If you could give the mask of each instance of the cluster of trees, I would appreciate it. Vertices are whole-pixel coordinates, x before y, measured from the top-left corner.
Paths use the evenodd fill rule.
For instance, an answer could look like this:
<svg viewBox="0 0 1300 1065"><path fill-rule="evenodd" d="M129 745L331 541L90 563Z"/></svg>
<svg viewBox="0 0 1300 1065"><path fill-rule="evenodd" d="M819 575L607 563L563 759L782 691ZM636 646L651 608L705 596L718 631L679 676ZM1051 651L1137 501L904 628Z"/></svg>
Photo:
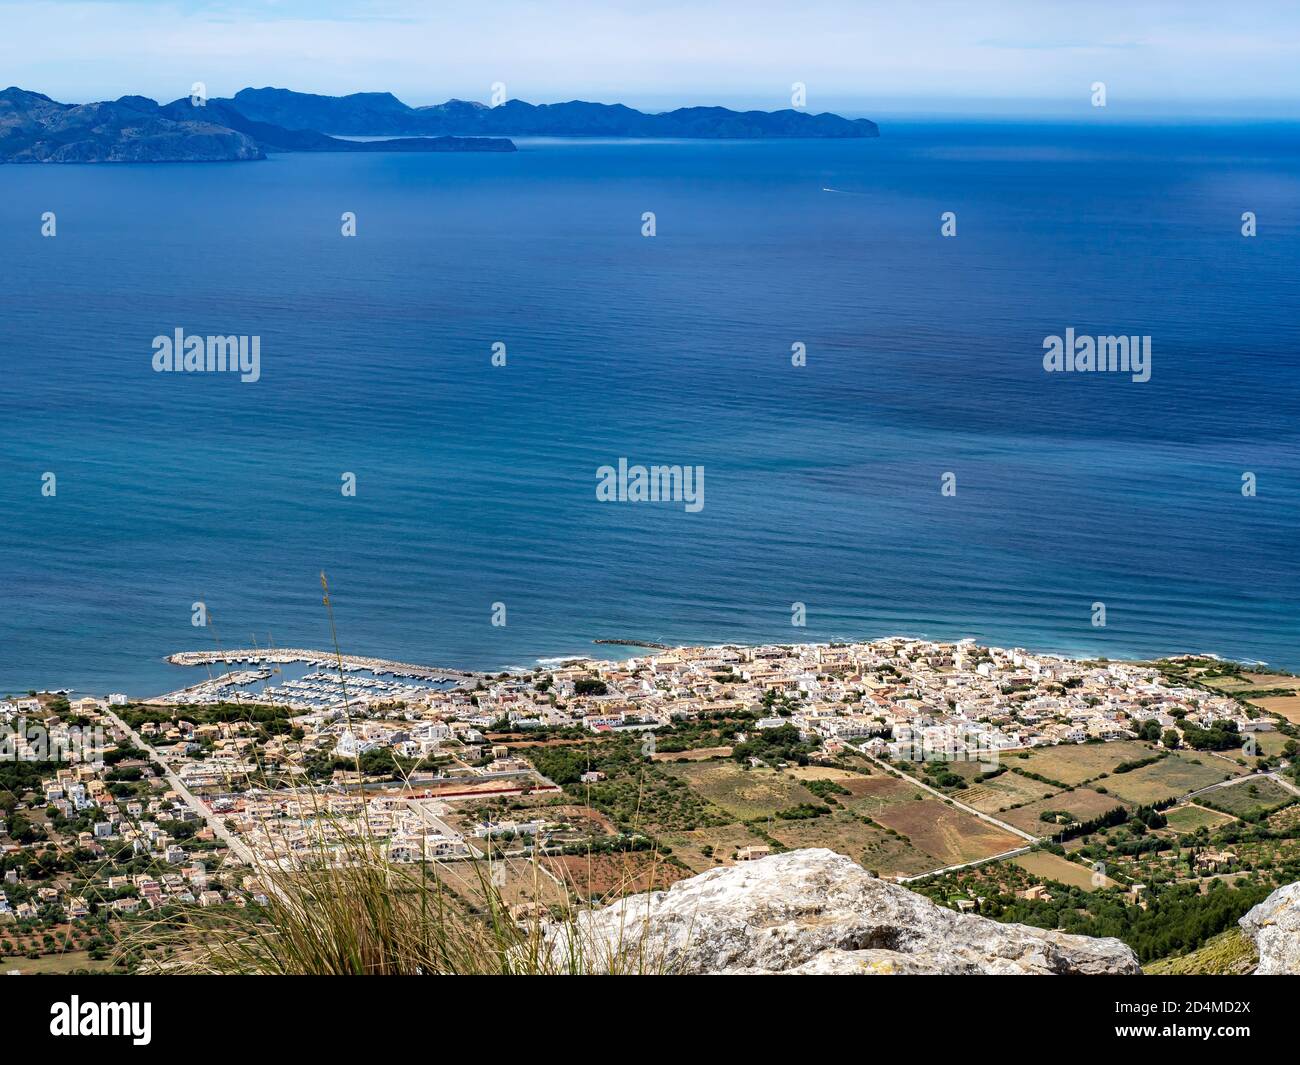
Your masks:
<svg viewBox="0 0 1300 1065"><path fill-rule="evenodd" d="M750 730L759 715L745 711L720 711L709 713L702 713L692 718L675 721L671 728L658 731L656 735L656 751L663 753L681 752L704 747L720 746L733 742L739 732Z"/></svg>
<svg viewBox="0 0 1300 1065"><path fill-rule="evenodd" d="M1045 784L1058 790L1068 791L1073 790L1072 786L1018 766L1011 766L1011 770L1019 775L1036 781ZM1021 755L1017 757L1027 757L1027 755Z"/></svg>
<svg viewBox="0 0 1300 1065"><path fill-rule="evenodd" d="M1247 885L1229 889L1222 881L1211 881L1207 894L1201 895L1197 883L1171 885L1149 899L1147 909L1127 904L1115 891L1089 892L1054 884L1052 900L1029 900L1003 894L987 900L982 912L999 920L1097 937L1116 937L1131 946L1143 962L1195 950L1211 938L1236 923L1245 912L1268 896L1271 885Z"/></svg>
<svg viewBox="0 0 1300 1065"><path fill-rule="evenodd" d="M959 790L967 787L967 781L961 776L955 773L949 768L947 763L942 761L927 761L922 763L922 771L932 786Z"/></svg>
<svg viewBox="0 0 1300 1065"><path fill-rule="evenodd" d="M830 779L814 779L802 781L803 786L823 801L832 805L839 805L835 796L847 796L852 794L850 790Z"/></svg>
<svg viewBox="0 0 1300 1065"><path fill-rule="evenodd" d="M427 770L447 760L426 758L413 759L402 757L393 748L381 747L365 751L358 757L349 758L336 756L330 749L316 752L304 760L304 769L310 779L317 780L329 779L336 770L351 772L359 771L364 775L384 778L390 780L399 780L417 771Z"/></svg>
<svg viewBox="0 0 1300 1065"><path fill-rule="evenodd" d="M1063 829L1053 837L1059 841L1071 839L1103 829L1123 824L1129 820L1129 812L1125 807L1118 805L1110 810L1088 820L1074 823Z"/></svg>
<svg viewBox="0 0 1300 1065"><path fill-rule="evenodd" d="M776 811L775 817L786 820L802 820L811 819L832 813L831 807L823 804L801 803L795 806Z"/></svg>
<svg viewBox="0 0 1300 1065"><path fill-rule="evenodd" d="M256 704L217 703L210 706L186 706L183 711L166 708L131 705L121 710L120 715L134 730L148 722L164 727L169 727L181 719L196 724L245 722L256 727L263 738L292 732L288 719L297 713L288 707Z"/></svg>
<svg viewBox="0 0 1300 1065"><path fill-rule="evenodd" d="M787 724L774 728L755 730L749 733L746 741L733 746L732 756L736 761L745 762L754 756L769 764L779 762L792 762L801 766L809 764L811 753L816 749L816 745L802 741L798 728Z"/></svg>
<svg viewBox="0 0 1300 1065"><path fill-rule="evenodd" d="M1182 733L1182 741L1186 746L1199 750L1225 750L1242 746L1243 741L1234 721L1217 721L1207 729L1185 720L1179 723Z"/></svg>
<svg viewBox="0 0 1300 1065"><path fill-rule="evenodd" d="M1149 757L1122 762L1114 767L1111 772L1115 774L1124 774L1156 763L1168 756L1168 752L1159 752ZM1158 724L1155 729L1158 738L1159 731ZM1154 722L1147 722L1146 725L1154 725Z"/></svg>
<svg viewBox="0 0 1300 1065"><path fill-rule="evenodd" d="M616 735L582 746L536 746L519 748L518 753L529 760L542 774L563 787L572 798L586 802L607 815L625 832L661 830L688 830L726 823L682 779L664 772L644 755L640 735ZM590 769L605 773L605 779L589 783L581 783L581 776Z"/></svg>

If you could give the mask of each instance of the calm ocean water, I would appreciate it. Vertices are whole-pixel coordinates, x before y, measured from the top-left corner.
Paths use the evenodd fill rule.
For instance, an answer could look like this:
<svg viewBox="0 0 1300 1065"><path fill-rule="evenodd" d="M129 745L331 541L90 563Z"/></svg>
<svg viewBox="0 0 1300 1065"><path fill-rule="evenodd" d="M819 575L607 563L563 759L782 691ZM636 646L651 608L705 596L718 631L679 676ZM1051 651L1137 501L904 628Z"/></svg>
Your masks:
<svg viewBox="0 0 1300 1065"><path fill-rule="evenodd" d="M697 642L864 638L899 632L1116 656L1195 650L1300 667L1300 139L1295 126L1139 127L890 123L878 142L530 142L514 155L280 156L262 164L0 168L0 411L0 692L51 686L150 695L200 678L161 661L171 651L225 645L328 646L317 573L328 571L344 650L433 663L499 668L593 649L602 636ZM262 380L151 372L151 338L180 327L191 333L261 335ZM1065 331L1152 335L1153 379L1043 373L1042 338ZM596 467L619 460L703 465L706 507L596 502ZM193 602L206 602L216 633L190 625ZM939 237L940 213L957 212L958 237ZM341 212L357 212L359 237L339 236ZM41 212L57 212L58 238L40 237ZM1259 237L1239 235L1245 210L1258 213ZM656 212L658 236L640 237L642 212ZM807 604L807 628L791 628L793 601ZM340 495L341 472L357 474L356 498ZM807 344L808 366L790 366L792 343ZM43 472L57 473L57 497L41 497ZM1241 495L1244 470L1258 475L1257 497ZM957 474L957 496L940 496L943 472ZM508 366L489 365L496 341L507 344ZM1106 603L1107 627L1092 627L1093 602ZM491 625L492 603L506 603L507 626Z"/></svg>

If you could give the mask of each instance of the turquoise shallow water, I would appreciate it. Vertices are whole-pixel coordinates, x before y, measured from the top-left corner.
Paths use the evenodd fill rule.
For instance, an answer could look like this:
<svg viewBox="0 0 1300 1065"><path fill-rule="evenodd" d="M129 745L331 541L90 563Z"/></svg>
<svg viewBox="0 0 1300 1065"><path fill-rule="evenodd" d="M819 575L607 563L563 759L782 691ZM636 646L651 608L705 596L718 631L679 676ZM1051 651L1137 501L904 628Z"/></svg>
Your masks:
<svg viewBox="0 0 1300 1065"><path fill-rule="evenodd" d="M150 694L197 679L160 661L170 651L224 644L328 645L317 573L329 572L344 650L433 663L495 668L591 650L594 637L710 642L871 637L900 631L1112 656L1200 650L1300 667L1300 392L1300 151L1295 126L1125 127L934 123L886 127L878 142L524 142L516 155L278 156L262 164L0 168L0 359L0 691L56 686ZM261 336L261 381L152 372L152 338L180 327L188 332ZM1080 333L1152 335L1153 379L1042 372L1042 339L1072 326ZM595 470L618 461L703 465L706 506L598 503ZM190 625L193 602L206 602L216 633ZM339 214L357 212L359 237L339 237ZM1258 213L1259 237L1239 236L1241 211ZM958 213L958 237L938 236L944 210ZM56 211L59 236L40 237L40 214ZM658 236L640 237L642 212L656 212ZM791 343L807 344L808 366L790 366ZM1241 496L1242 471L1258 475L1258 496ZM356 498L339 493L341 472L357 474ZM58 496L41 497L44 471L58 474ZM807 627L790 626L793 601L806 603ZM957 473L957 496L940 496L943 472ZM488 362L495 341L507 344L507 367ZM1106 628L1091 625L1092 602L1107 604ZM507 625L492 626L492 603L506 604Z"/></svg>

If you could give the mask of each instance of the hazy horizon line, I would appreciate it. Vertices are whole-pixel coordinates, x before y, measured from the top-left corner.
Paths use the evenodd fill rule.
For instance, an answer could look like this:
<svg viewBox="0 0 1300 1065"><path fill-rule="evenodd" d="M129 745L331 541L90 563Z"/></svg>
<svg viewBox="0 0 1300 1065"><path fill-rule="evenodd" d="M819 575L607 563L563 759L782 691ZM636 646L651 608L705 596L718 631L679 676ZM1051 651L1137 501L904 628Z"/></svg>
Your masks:
<svg viewBox="0 0 1300 1065"><path fill-rule="evenodd" d="M793 109L788 101L774 100L769 92L707 94L700 92L653 94L635 91L624 97L604 88L528 98L523 95L509 99L540 106L574 102L627 106L650 114L692 107L724 107L731 110L772 112L797 109L813 114L828 112L854 118L961 120L1000 119L1068 119L1074 116L1079 122L1161 120L1188 122L1253 121L1300 122L1300 99L1276 97L1232 98L1112 97L1105 109L1092 107L1086 93L1075 97L950 96L934 94L881 95L870 99L830 94L823 99L810 99L805 107ZM245 88L277 88L310 95L329 97L388 93L411 108L434 106L455 100L488 105L488 101L466 94L416 96L381 88L359 88L346 92L318 91L270 81L219 92L208 86L208 98L229 98ZM189 90L164 95L144 89L105 90L97 94L60 95L59 91L15 85L24 91L38 92L58 102L79 105L114 100L127 96L142 96L163 104L190 96Z"/></svg>

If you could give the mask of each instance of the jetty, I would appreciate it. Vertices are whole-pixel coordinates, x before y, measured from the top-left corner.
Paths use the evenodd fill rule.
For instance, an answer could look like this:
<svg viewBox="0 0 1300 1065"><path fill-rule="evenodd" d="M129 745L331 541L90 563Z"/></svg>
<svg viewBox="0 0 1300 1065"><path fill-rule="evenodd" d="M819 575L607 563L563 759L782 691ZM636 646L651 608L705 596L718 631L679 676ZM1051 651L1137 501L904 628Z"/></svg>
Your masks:
<svg viewBox="0 0 1300 1065"><path fill-rule="evenodd" d="M338 669L340 656L328 651L288 648L254 648L179 652L166 657L169 663L182 666L198 666L220 664L260 666L279 664L302 663L321 669ZM401 662L372 657L345 654L340 658L345 672L368 671L376 674L436 682L474 683L490 675L482 672Z"/></svg>

